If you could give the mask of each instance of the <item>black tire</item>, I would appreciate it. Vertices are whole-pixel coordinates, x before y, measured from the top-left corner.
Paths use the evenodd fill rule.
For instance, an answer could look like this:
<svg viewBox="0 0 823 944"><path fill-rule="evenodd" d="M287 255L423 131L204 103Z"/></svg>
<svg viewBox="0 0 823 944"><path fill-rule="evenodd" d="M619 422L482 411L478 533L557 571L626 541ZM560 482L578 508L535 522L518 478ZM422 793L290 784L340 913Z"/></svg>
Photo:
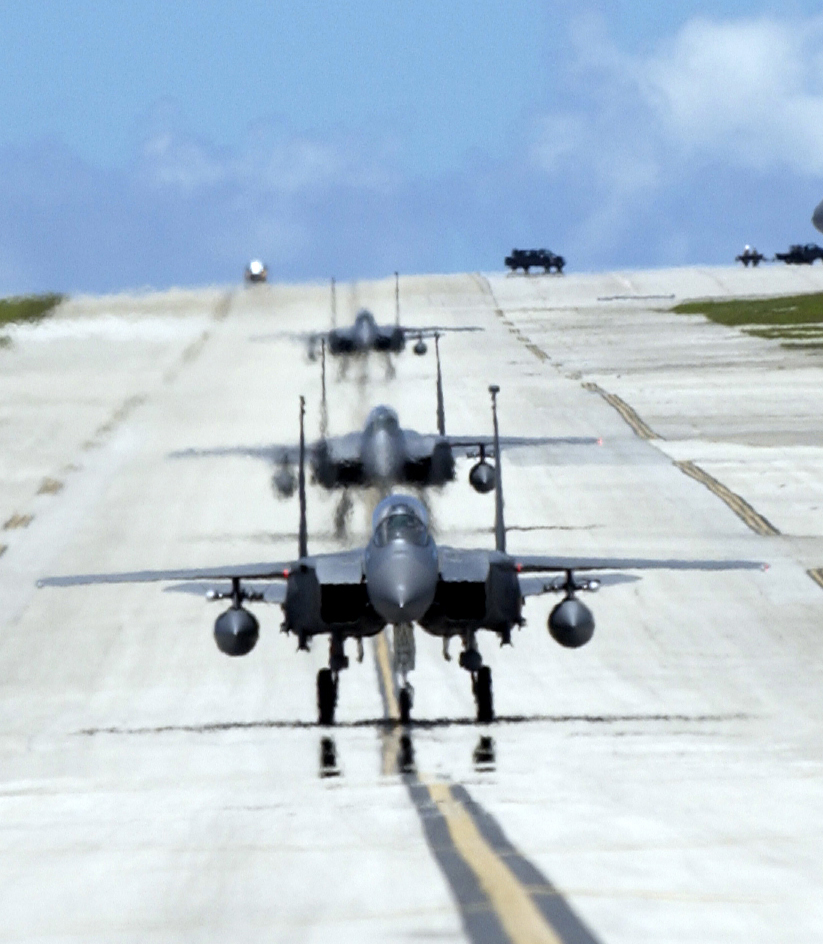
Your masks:
<svg viewBox="0 0 823 944"><path fill-rule="evenodd" d="M473 682L473 686L477 712L477 722L482 723L488 723L494 720L492 681L491 669L487 666L481 666Z"/></svg>
<svg viewBox="0 0 823 944"><path fill-rule="evenodd" d="M326 726L333 725L337 698L337 685L331 670L326 668L319 671L317 677L317 690L318 724Z"/></svg>
<svg viewBox="0 0 823 944"><path fill-rule="evenodd" d="M398 694L398 705L401 724L408 724L410 720L412 704L411 695L407 687L402 687Z"/></svg>

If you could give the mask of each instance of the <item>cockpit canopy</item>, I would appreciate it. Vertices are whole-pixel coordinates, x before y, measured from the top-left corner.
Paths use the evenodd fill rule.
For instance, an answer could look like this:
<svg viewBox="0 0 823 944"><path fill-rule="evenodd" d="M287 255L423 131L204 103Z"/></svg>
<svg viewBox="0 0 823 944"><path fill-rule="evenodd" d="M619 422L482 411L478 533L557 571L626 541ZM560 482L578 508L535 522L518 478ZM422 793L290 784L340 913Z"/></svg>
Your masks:
<svg viewBox="0 0 823 944"><path fill-rule="evenodd" d="M396 428L400 425L397 413L391 408L384 406L377 406L370 412L366 422L366 428L372 428L385 429Z"/></svg>
<svg viewBox="0 0 823 944"><path fill-rule="evenodd" d="M363 308L358 311L355 320L355 324L362 323L376 324L375 319L371 311L370 310Z"/></svg>
<svg viewBox="0 0 823 944"><path fill-rule="evenodd" d="M391 495L381 501L374 512L372 523L374 535L374 541L377 546L384 546L393 541L403 541L424 547L430 541L428 530L428 515L423 505L417 499L404 495Z"/></svg>

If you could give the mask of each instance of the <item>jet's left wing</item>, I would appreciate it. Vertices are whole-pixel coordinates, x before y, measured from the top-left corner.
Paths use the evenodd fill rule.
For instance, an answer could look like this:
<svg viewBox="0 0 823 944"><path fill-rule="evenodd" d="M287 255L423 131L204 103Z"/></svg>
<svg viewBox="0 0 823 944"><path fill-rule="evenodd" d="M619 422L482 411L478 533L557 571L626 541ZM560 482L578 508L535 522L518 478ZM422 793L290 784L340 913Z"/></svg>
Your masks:
<svg viewBox="0 0 823 944"><path fill-rule="evenodd" d="M426 337L433 337L437 334L456 332L474 332L486 330L480 326L438 326L412 327L404 325L400 325L402 332L415 338Z"/></svg>
<svg viewBox="0 0 823 944"><path fill-rule="evenodd" d="M602 440L595 437L511 437L499 436L500 449L509 448L536 446L557 446L602 445ZM449 443L454 454L472 458L479 456L482 449L487 458L494 458L494 438L490 436L445 436L441 438Z"/></svg>
<svg viewBox="0 0 823 944"><path fill-rule="evenodd" d="M512 560L516 569L522 573L616 570L637 570L652 569L714 571L745 570L766 570L769 566L762 562L748 560L674 559L625 558L518 555L512 555Z"/></svg>

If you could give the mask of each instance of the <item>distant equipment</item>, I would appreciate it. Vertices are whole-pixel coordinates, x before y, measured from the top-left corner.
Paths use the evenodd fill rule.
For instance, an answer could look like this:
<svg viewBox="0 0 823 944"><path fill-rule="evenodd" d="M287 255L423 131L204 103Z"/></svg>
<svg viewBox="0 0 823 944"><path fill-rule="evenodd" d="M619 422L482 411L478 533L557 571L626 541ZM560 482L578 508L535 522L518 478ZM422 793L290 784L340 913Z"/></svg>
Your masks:
<svg viewBox="0 0 823 944"><path fill-rule="evenodd" d="M812 221L814 226L823 233L823 201L816 207L816 208L813 214Z"/></svg>
<svg viewBox="0 0 823 944"><path fill-rule="evenodd" d="M267 282L268 272L267 266L260 259L253 259L246 268L244 276L247 283L263 283Z"/></svg>
<svg viewBox="0 0 823 944"><path fill-rule="evenodd" d="M741 262L747 268L750 264L756 268L765 259L764 255L748 245L746 245L742 253L735 257L735 261Z"/></svg>
<svg viewBox="0 0 823 944"><path fill-rule="evenodd" d="M810 244L803 245L791 245L787 253L775 253L775 259L783 261L788 264L801 265L812 265L817 258L823 260L823 248L815 244Z"/></svg>
<svg viewBox="0 0 823 944"><path fill-rule="evenodd" d="M528 250L518 249L513 249L510 255L504 259L504 264L514 272L522 268L525 274L529 274L530 267L543 268L545 273L553 271L561 274L565 265L565 258L546 249L532 249Z"/></svg>

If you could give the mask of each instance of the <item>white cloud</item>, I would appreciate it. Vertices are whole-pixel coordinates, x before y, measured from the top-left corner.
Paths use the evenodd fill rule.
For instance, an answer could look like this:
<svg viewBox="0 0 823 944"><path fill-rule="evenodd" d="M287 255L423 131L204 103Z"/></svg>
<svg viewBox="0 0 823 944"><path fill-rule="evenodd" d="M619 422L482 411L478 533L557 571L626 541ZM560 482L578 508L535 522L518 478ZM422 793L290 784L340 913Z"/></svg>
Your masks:
<svg viewBox="0 0 823 944"><path fill-rule="evenodd" d="M823 34L823 20L783 23L768 19L720 22L701 19L687 23L676 37L653 56L628 63L637 78L638 89L662 127L661 131L686 154L701 154L761 170L778 165L788 166L801 173L818 174L823 172L823 76L820 71L820 45Z"/></svg>

